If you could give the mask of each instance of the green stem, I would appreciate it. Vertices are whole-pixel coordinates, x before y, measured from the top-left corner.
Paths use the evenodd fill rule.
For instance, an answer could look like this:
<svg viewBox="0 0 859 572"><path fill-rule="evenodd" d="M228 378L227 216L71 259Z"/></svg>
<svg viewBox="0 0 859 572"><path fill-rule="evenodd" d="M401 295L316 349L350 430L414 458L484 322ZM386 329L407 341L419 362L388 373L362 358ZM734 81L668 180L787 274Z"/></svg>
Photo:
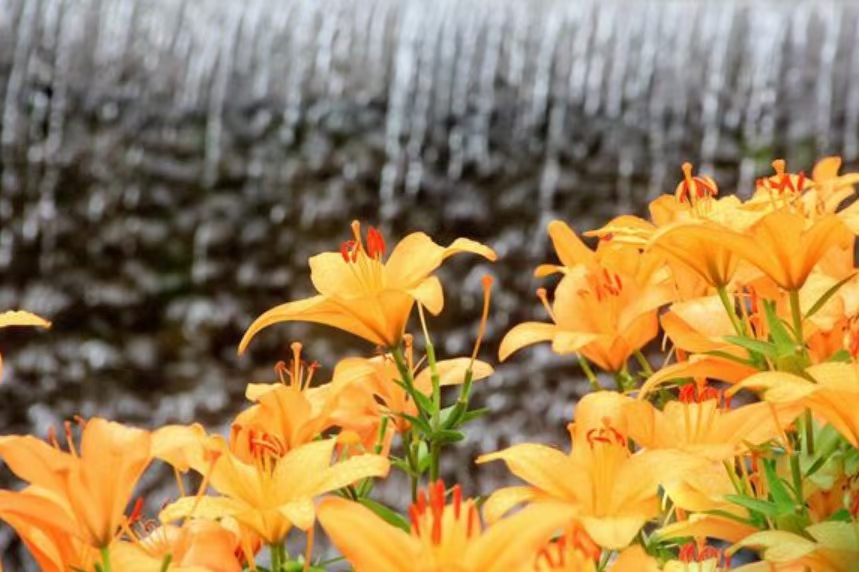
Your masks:
<svg viewBox="0 0 859 572"><path fill-rule="evenodd" d="M426 354L431 375L432 387L432 400L433 410L430 412L431 416L431 427L434 433L440 430L441 394L440 381L434 347L428 336L426 336ZM434 483L439 477L441 448L441 444L433 440L430 443L429 451L430 455L429 477L430 483Z"/></svg>
<svg viewBox="0 0 859 572"><path fill-rule="evenodd" d="M417 450L415 446L417 436L417 430L414 426L403 435L404 448L410 471L412 501L416 503L420 476L419 465L419 460L417 454ZM415 388L412 373L406 362L402 347L399 346L390 348L390 350L407 392L419 407L419 402L414 399ZM417 415L422 415L419 410Z"/></svg>
<svg viewBox="0 0 859 572"><path fill-rule="evenodd" d="M595 374L586 358L580 354L577 354L578 359L580 366L585 374L591 386L594 391L599 391L603 389L600 384Z"/></svg>
<svg viewBox="0 0 859 572"><path fill-rule="evenodd" d="M790 305L793 322L793 327L795 334L797 337L797 343L803 347L803 354L804 352L804 346L803 323L802 315L798 290L790 290L789 295Z"/></svg>
<svg viewBox="0 0 859 572"><path fill-rule="evenodd" d="M725 286L721 285L716 288L720 299L738 336L745 336L745 330L736 313L735 306L729 295Z"/></svg>
<svg viewBox="0 0 859 572"><path fill-rule="evenodd" d="M102 558L102 568L103 572L111 572L111 567L109 547L102 547L100 551Z"/></svg>
<svg viewBox="0 0 859 572"><path fill-rule="evenodd" d="M271 568L272 572L280 572L282 568L281 554L280 550L280 546L276 544L270 545L271 564Z"/></svg>
<svg viewBox="0 0 859 572"><path fill-rule="evenodd" d="M814 430L812 413L810 409L806 409L802 420L804 425L805 439L806 453L809 457L813 457L815 453L814 436Z"/></svg>
<svg viewBox="0 0 859 572"><path fill-rule="evenodd" d="M651 366L646 358L643 354L639 348L634 351L634 356L638 362L643 372L649 379L654 373Z"/></svg>
<svg viewBox="0 0 859 572"><path fill-rule="evenodd" d="M790 456L790 465L794 487L798 505L804 508L805 504L803 491L803 487L799 455L796 453Z"/></svg>

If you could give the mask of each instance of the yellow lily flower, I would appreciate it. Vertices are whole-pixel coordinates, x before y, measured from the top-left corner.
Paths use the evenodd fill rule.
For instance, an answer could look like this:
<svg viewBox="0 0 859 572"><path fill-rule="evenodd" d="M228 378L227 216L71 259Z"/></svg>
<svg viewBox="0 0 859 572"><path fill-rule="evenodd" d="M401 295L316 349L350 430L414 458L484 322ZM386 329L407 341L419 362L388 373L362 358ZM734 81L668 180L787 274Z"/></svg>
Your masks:
<svg viewBox="0 0 859 572"><path fill-rule="evenodd" d="M483 530L476 505L473 500L463 500L459 487L454 487L452 503L445 505L444 485L439 481L430 491L428 496L422 492L417 503L410 508L411 534L385 522L373 512L359 504L334 497L326 499L319 506L319 521L332 542L358 572L455 572L532 572L534 564L534 556L555 531L561 529L572 518L569 510L560 506L530 507Z"/></svg>
<svg viewBox="0 0 859 572"><path fill-rule="evenodd" d="M163 563L168 554L171 558L171 566L167 570L179 572L203 571L214 572L241 572L242 567L236 555L242 551L237 535L217 522L206 520L189 520L182 526L162 525L149 532L141 538L119 543L112 549L111 556L112 565L123 572L136 570L156 572L162 570Z"/></svg>
<svg viewBox="0 0 859 572"><path fill-rule="evenodd" d="M5 521L18 535L31 554L41 570L45 572L64 572L72 568L87 570L92 569L94 563L100 560L99 551L93 547L83 543L77 536L78 526L67 505L55 498L50 493L34 487L29 487L19 492L0 490L0 520Z"/></svg>
<svg viewBox="0 0 859 572"><path fill-rule="evenodd" d="M657 309L673 299L674 291L666 281L648 282L654 275L645 270L646 279L614 272L604 268L598 272L581 268L579 272L567 273L556 288L554 305L550 307L543 289L537 292L554 323L527 322L516 326L505 335L499 350L499 356L502 361L515 351L525 346L544 341L551 341L553 350L560 354L579 352L605 371L619 372L633 353L654 338L658 332ZM627 251L627 256L640 257L640 253Z"/></svg>
<svg viewBox="0 0 859 572"><path fill-rule="evenodd" d="M844 277L850 271L854 238L853 234L837 215L825 215L812 222L802 215L785 209L780 209L766 215L752 227L748 234L732 233L720 233L718 237L723 247L749 262L786 291L799 291L817 264L827 263L833 268L832 274L838 278Z"/></svg>
<svg viewBox="0 0 859 572"><path fill-rule="evenodd" d="M734 352L743 351L723 340L724 336L737 334L719 296L706 296L672 304L667 312L660 317L660 321L665 333L677 347L687 352L700 353L716 350Z"/></svg>
<svg viewBox="0 0 859 572"><path fill-rule="evenodd" d="M733 360L715 356L705 355L693 355L686 361L679 362L662 368L649 377L640 389L639 396L643 397L662 384L672 381L683 379L712 379L734 384L760 372L757 368L737 362Z"/></svg>
<svg viewBox="0 0 859 572"><path fill-rule="evenodd" d="M647 401L639 400L626 404L626 415L636 421L628 426L629 436L638 444L648 449L679 449L715 461L726 461L748 450L748 446L764 443L782 435L783 428L790 424L802 411L799 407L775 409L770 403L756 403L731 409L728 401L720 403L720 392L708 387L696 387L695 383L682 386L679 400L668 402L661 411Z"/></svg>
<svg viewBox="0 0 859 572"><path fill-rule="evenodd" d="M350 397L358 392L365 392L376 405L375 416L379 423L383 417L392 413L405 413L413 416L417 415L417 408L403 387L395 383L401 376L391 356L387 354L369 359L361 358L348 358L338 363L337 369L344 376L356 379L350 392ZM489 364L480 360L473 360L464 357L438 361L436 367L441 387L463 384L467 370L471 365L474 382L488 377L495 371ZM410 356L406 357L412 370L415 389L429 397L432 393L431 369L427 366L418 371ZM398 417L393 422L399 432L407 431L411 424L405 419Z"/></svg>
<svg viewBox="0 0 859 572"><path fill-rule="evenodd" d="M406 237L395 247L388 260L384 261L385 243L380 233L371 226L365 247L359 224L356 220L352 225L354 239L344 244L340 252L329 252L310 257L311 279L319 294L310 298L281 305L266 311L249 326L239 345L239 354L243 353L254 336L261 330L273 324L288 321L304 321L324 324L349 332L376 344L391 348L399 345L407 320L416 301L434 315L443 309L443 294L441 283L432 273L450 256L465 252L477 254L491 261L496 259L495 251L482 244L461 237L446 247L439 246L424 233L414 233Z"/></svg>
<svg viewBox="0 0 859 572"><path fill-rule="evenodd" d="M0 314L0 328L15 326L29 326L45 328L46 329L51 327L51 322L35 314L24 311L7 311ZM2 355L0 355L0 382L2 382Z"/></svg>
<svg viewBox="0 0 859 572"><path fill-rule="evenodd" d="M646 454L631 454L625 437L609 426L599 430L592 430L586 443L576 442L569 455L547 446L536 444L520 444L496 453L483 455L476 460L478 464L502 459L513 474L529 483L530 487L514 487L499 489L491 495L484 507L487 517L491 521L523 502L543 504L560 504L568 506L591 538L603 548L619 549L628 545L644 524L660 511L657 490L661 468L657 470L651 457Z"/></svg>
<svg viewBox="0 0 859 572"><path fill-rule="evenodd" d="M596 562L601 554L601 549L587 534L578 522L574 522L567 527L562 535L552 540L538 552L533 572L597 572ZM617 570L616 565L612 570Z"/></svg>
<svg viewBox="0 0 859 572"><path fill-rule="evenodd" d="M823 158L815 164L812 173L812 184L808 194L813 197L814 205L820 213L835 213L842 202L854 194L854 185L859 183L859 173L847 173L842 175L838 175L842 162L841 158L836 156ZM842 217L847 225L854 228L849 221L849 217ZM850 210L849 206L845 211Z"/></svg>
<svg viewBox="0 0 859 572"><path fill-rule="evenodd" d="M86 544L98 548L107 547L113 542L124 519L124 512L138 480L151 461L151 438L148 432L95 418L87 421L82 432L80 451L76 450L68 430L70 452L66 453L31 436L16 436L0 437L0 456L18 477L36 487L49 492L65 506L74 517L77 533Z"/></svg>
<svg viewBox="0 0 859 572"><path fill-rule="evenodd" d="M277 443L261 435L252 443L253 461L249 462L235 453L221 436L206 437L202 448L206 453L193 452L187 456L187 464L206 478L210 486L222 496L186 496L166 507L159 516L162 522L171 522L185 517L216 518L231 517L253 530L268 544L280 544L294 525L305 531L313 525L315 518L314 498L369 477L385 477L389 469L389 461L382 456L365 454L331 465L333 453L337 442L334 438L316 441L287 450L280 448Z"/></svg>
<svg viewBox="0 0 859 572"><path fill-rule="evenodd" d="M812 570L816 572L849 572L855 570L859 557L859 528L855 522L828 521L806 527L804 536L781 530L771 530L758 532L750 535L736 543L731 549L733 551L743 547L752 547L763 550L761 556L766 563L777 566L777 570L788 569L791 565L797 570Z"/></svg>
<svg viewBox="0 0 859 572"><path fill-rule="evenodd" d="M837 431L855 447L859 447L859 417L855 414L859 406L859 364L853 363L828 362L810 366L805 372L812 380L785 372L762 372L749 377L730 389L729 394L744 389L764 391L763 399L772 403L789 405L794 404L807 407L834 426Z"/></svg>

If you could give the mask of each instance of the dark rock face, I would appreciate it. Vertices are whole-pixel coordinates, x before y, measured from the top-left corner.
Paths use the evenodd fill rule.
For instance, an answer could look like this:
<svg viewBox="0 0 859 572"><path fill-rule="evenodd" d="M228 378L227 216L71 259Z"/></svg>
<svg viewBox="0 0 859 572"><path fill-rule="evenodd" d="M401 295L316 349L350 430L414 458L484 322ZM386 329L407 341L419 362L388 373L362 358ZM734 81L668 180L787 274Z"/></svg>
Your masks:
<svg viewBox="0 0 859 572"><path fill-rule="evenodd" d="M449 286L447 311L431 325L444 356L470 352L479 312L481 275L490 271L499 279L485 356L492 356L502 333L521 320L545 318L533 295L532 267L552 257L544 229L550 219L561 216L585 231L620 211L641 211L647 200L674 187L682 160L694 160L727 190L746 189L777 155L806 170L816 155L842 153L849 166L859 158L859 10L847 2L567 2L548 0L332 1L0 0L0 308L28 308L55 321L51 332L9 331L2 334L6 383L0 387L0 418L4 433L44 430L73 414L102 415L147 426L196 419L216 428L241 406L245 383L274 378L269 369L293 338L307 342L309 357L330 368L339 356L373 350L361 341L321 327L285 324L266 331L240 361L234 352L242 331L255 315L275 304L311 293L305 261L314 253L338 248L354 218L380 225L392 242L412 230L425 230L444 243L462 234L491 244L502 258L494 267L477 260L453 260L441 275ZM475 392L495 413L473 433L456 473L468 480L472 455L527 437L564 444L564 427L581 386L573 360L556 358L544 347L526 351Z"/></svg>

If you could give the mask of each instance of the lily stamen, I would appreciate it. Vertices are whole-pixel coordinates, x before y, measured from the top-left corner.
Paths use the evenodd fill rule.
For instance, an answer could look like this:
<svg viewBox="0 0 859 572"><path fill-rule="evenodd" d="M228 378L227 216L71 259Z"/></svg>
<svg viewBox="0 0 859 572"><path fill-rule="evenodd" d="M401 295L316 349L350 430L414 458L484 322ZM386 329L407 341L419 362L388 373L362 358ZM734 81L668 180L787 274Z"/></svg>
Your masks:
<svg viewBox="0 0 859 572"><path fill-rule="evenodd" d="M478 334L471 357L471 361L472 367L479 351L486 328L491 298L491 290L494 280L491 275L485 275L481 281L483 292L483 305L480 323L478 330Z"/></svg>
<svg viewBox="0 0 859 572"><path fill-rule="evenodd" d="M541 287L536 290L536 294L539 299L547 312L549 316L553 321L557 322L551 306L548 300L547 295L547 290Z"/></svg>

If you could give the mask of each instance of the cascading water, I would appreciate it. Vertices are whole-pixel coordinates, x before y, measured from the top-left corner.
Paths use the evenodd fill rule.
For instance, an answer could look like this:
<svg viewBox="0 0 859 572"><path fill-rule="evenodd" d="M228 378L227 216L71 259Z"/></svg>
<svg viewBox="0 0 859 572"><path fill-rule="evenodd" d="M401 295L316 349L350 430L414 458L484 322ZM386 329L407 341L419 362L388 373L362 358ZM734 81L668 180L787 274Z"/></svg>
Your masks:
<svg viewBox="0 0 859 572"><path fill-rule="evenodd" d="M290 339L309 341L309 356L330 367L334 349L367 349L357 340L300 324L273 328L255 342L256 358L235 359L236 342L252 317L274 304L309 293L306 258L340 244L353 217L378 222L392 238L420 228L445 242L461 234L490 242L502 256L489 348L514 323L540 315L529 270L551 256L544 228L553 217L566 218L584 230L673 188L682 160L694 160L725 188L748 188L775 155L806 169L814 156L840 152L849 165L859 162L859 6L844 2L658 2L523 0L249 0L245 2L144 0L0 0L0 308L22 307L50 317L56 325L50 333L4 332L7 383L0 387L0 415L5 433L41 428L76 413L101 414L146 425L196 419L216 425L240 405L245 383L263 379ZM474 450L492 450L509 441L563 426L579 388L572 363L537 347L505 366L476 392L497 413L471 438ZM468 352L478 312L481 275L491 266L460 260L445 275L464 278L445 315L432 325L447 355Z"/></svg>

